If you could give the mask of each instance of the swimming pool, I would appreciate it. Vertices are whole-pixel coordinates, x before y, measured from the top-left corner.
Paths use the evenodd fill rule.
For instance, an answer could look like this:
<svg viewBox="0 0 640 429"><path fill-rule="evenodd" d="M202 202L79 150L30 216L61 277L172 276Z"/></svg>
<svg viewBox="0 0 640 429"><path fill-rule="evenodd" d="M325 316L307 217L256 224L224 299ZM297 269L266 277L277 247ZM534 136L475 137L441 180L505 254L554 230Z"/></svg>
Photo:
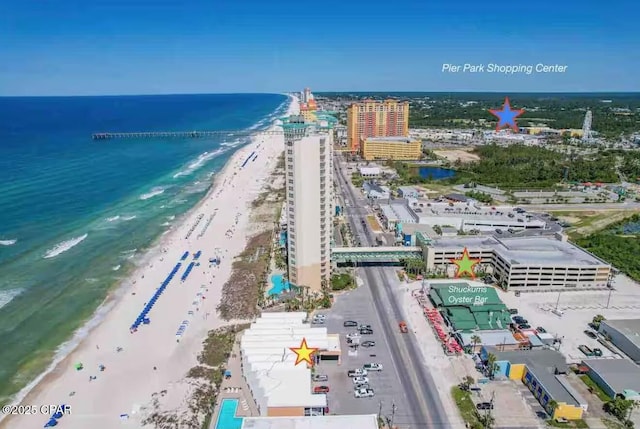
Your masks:
<svg viewBox="0 0 640 429"><path fill-rule="evenodd" d="M289 282L284 280L283 274L275 274L271 276L272 288L268 291L268 295L271 296L278 295L285 291L290 291L290 286Z"/></svg>
<svg viewBox="0 0 640 429"><path fill-rule="evenodd" d="M243 419L242 417L237 417L236 413L238 406L239 401L236 399L224 399L221 404L220 409L216 423L215 428L218 429L240 429L242 425Z"/></svg>

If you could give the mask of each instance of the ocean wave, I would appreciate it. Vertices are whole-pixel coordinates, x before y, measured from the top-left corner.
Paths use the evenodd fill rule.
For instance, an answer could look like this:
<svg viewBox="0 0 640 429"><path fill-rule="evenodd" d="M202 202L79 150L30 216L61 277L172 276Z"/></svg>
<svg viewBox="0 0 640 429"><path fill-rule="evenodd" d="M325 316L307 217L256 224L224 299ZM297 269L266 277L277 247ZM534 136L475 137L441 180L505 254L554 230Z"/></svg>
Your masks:
<svg viewBox="0 0 640 429"><path fill-rule="evenodd" d="M138 217L135 215L129 215L131 216L126 216L121 219L124 221L129 221L134 219Z"/></svg>
<svg viewBox="0 0 640 429"><path fill-rule="evenodd" d="M148 193L146 193L140 196L140 200L146 200L151 198L155 196L163 194L165 192L165 188L161 187L155 187Z"/></svg>
<svg viewBox="0 0 640 429"><path fill-rule="evenodd" d="M0 291L0 309L8 304L17 296L21 293L22 293L23 289L8 289L10 290L6 290Z"/></svg>
<svg viewBox="0 0 640 429"><path fill-rule="evenodd" d="M117 215L115 216L106 218L107 223L108 222L112 222L116 221L121 218L119 217L121 216Z"/></svg>
<svg viewBox="0 0 640 429"><path fill-rule="evenodd" d="M173 220L175 219L175 215L169 215L171 216L167 216L168 221L169 220Z"/></svg>
<svg viewBox="0 0 640 429"><path fill-rule="evenodd" d="M160 225L162 226L171 226L171 223L169 222L165 222Z"/></svg>
<svg viewBox="0 0 640 429"><path fill-rule="evenodd" d="M87 238L88 234L85 233L84 235L67 240L57 244L52 248L46 252L44 258L52 258L57 256L69 250Z"/></svg>
<svg viewBox="0 0 640 429"><path fill-rule="evenodd" d="M13 239L9 240L0 240L0 245L3 246L9 246L14 245L17 241L17 239Z"/></svg>
<svg viewBox="0 0 640 429"><path fill-rule="evenodd" d="M113 272L114 271L118 271L121 267L121 265L115 265L117 266L112 267Z"/></svg>
<svg viewBox="0 0 640 429"><path fill-rule="evenodd" d="M173 175L173 178L177 178L191 174L202 166L208 161L212 159L225 152L227 150L224 148L219 148L212 152L205 152L198 156L198 158L192 162L184 169Z"/></svg>

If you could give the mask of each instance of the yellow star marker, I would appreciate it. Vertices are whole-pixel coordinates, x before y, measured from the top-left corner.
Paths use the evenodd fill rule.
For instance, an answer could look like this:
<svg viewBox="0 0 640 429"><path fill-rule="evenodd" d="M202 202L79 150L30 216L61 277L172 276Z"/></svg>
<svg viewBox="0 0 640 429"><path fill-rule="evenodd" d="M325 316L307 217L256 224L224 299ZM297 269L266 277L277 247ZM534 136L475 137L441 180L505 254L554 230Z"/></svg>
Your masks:
<svg viewBox="0 0 640 429"><path fill-rule="evenodd" d="M290 348L296 355L296 360L295 365L298 365L299 363L306 362L311 365L313 365L314 361L312 357L314 353L318 351L318 348L311 348L307 346L306 338L303 338L301 343L299 347Z"/></svg>
<svg viewBox="0 0 640 429"><path fill-rule="evenodd" d="M481 262L481 259L471 259L468 250L465 246L462 256L458 259L451 259L451 262L457 266L456 278L460 277L466 273L473 279L475 279L474 267Z"/></svg>

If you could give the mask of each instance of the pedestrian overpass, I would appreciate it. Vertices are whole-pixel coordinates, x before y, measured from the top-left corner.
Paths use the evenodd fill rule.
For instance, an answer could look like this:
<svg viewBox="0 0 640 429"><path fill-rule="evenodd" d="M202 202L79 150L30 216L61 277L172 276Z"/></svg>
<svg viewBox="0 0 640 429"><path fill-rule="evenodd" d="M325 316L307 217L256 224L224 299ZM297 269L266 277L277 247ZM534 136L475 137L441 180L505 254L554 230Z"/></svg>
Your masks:
<svg viewBox="0 0 640 429"><path fill-rule="evenodd" d="M333 247L331 250L331 259L333 263L382 263L396 263L400 262L404 259L413 258L423 258L423 252L421 247L407 246L394 246L390 247Z"/></svg>

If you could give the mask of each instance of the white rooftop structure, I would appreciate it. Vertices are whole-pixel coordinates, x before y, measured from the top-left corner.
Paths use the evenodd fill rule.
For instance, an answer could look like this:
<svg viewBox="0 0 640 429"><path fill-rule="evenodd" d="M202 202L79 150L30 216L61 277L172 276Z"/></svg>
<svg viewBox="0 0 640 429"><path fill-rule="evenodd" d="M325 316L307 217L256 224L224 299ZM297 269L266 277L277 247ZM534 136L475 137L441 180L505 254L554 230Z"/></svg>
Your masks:
<svg viewBox="0 0 640 429"><path fill-rule="evenodd" d="M377 167L359 167L359 171L362 176L365 177L378 177L380 176L382 171L381 171L380 167L375 166Z"/></svg>
<svg viewBox="0 0 640 429"><path fill-rule="evenodd" d="M242 334L240 345L243 369L243 374L253 394L261 415L267 415L269 408L287 407L322 408L327 406L326 394L312 394L311 371L304 362L295 366L296 355L290 348L299 347L303 339L307 340L308 347L326 350L339 349L339 340L329 335L325 327L314 327L307 323L307 314L303 312L289 313L264 313Z"/></svg>
<svg viewBox="0 0 640 429"><path fill-rule="evenodd" d="M545 236L538 236L519 238L500 238L485 236L463 236L456 238L439 238L434 241L433 246L440 249L458 249L462 248L492 250L498 254L512 265L535 265L554 266L591 265L595 266L608 265L593 255L578 247L568 242Z"/></svg>
<svg viewBox="0 0 640 429"><path fill-rule="evenodd" d="M377 415L371 414L369 415L340 415L324 416L302 417L244 417L241 429L378 429Z"/></svg>
<svg viewBox="0 0 640 429"><path fill-rule="evenodd" d="M525 213L517 213L512 206L484 206L477 202L442 202L410 198L406 200L407 206L415 215L419 223L433 226L437 225L442 226L449 225L459 230L468 231L472 230L489 231L502 228L518 230L527 229L544 229L547 223L542 220L533 218Z"/></svg>

